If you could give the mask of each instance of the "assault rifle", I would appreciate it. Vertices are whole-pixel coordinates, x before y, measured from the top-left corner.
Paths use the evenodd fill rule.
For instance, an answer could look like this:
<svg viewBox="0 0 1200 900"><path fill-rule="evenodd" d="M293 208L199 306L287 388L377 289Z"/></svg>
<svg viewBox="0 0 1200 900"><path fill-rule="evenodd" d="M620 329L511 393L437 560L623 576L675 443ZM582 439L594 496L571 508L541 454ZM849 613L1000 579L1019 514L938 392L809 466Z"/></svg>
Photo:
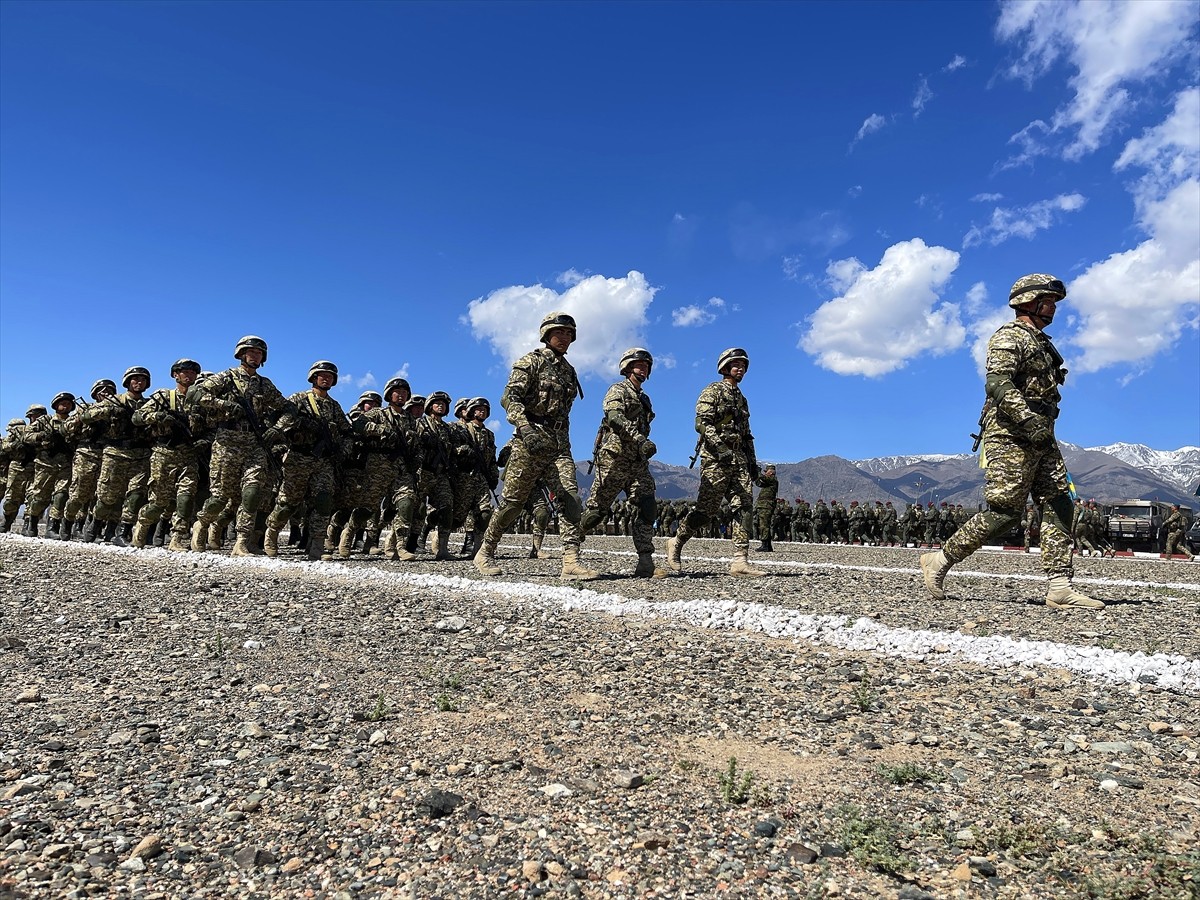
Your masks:
<svg viewBox="0 0 1200 900"><path fill-rule="evenodd" d="M968 435L973 439L971 454L977 453L981 444L984 430L984 423L993 403L992 399L989 397L985 399L978 422L979 432Z"/></svg>
<svg viewBox="0 0 1200 900"><path fill-rule="evenodd" d="M267 466L276 478L282 478L282 468L265 439L265 429L248 399L242 392L235 383L233 393L244 412L253 434L267 459Z"/></svg>

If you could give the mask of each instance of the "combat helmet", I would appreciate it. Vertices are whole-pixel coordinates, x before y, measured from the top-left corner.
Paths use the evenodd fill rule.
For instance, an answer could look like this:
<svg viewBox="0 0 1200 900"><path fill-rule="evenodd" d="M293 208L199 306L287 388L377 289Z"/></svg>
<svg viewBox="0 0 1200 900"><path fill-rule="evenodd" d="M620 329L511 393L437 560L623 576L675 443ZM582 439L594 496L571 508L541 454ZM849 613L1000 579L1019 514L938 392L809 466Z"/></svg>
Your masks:
<svg viewBox="0 0 1200 900"><path fill-rule="evenodd" d="M199 375L202 370L200 364L194 360L186 358L178 360L171 365L170 374L173 377L181 371L191 371Z"/></svg>
<svg viewBox="0 0 1200 900"><path fill-rule="evenodd" d="M575 319L567 313L559 311L553 311L544 317L540 325L539 334L540 341L546 344L549 332L557 328L566 328L570 331L572 343L576 338L577 328Z"/></svg>
<svg viewBox="0 0 1200 900"><path fill-rule="evenodd" d="M411 395L409 400L404 403L403 408L406 410L417 407L425 407L427 403L425 396L417 394Z"/></svg>
<svg viewBox="0 0 1200 900"><path fill-rule="evenodd" d="M1009 306L1015 308L1035 300L1045 295L1050 295L1054 297L1054 302L1059 302L1066 297L1067 291L1062 281L1051 275L1035 273L1023 276L1014 283L1009 296Z"/></svg>
<svg viewBox="0 0 1200 900"><path fill-rule="evenodd" d="M314 383L316 375L323 372L332 375L333 379L333 384L336 385L338 380L338 371L337 367L333 362L326 360L318 360L311 365L309 370L307 379L310 384Z"/></svg>
<svg viewBox="0 0 1200 900"><path fill-rule="evenodd" d="M360 406L365 402L373 402L377 407L383 405L383 397L376 391L366 390L359 397L356 405Z"/></svg>
<svg viewBox="0 0 1200 900"><path fill-rule="evenodd" d="M268 347L266 341L260 337L253 335L246 335L239 340L235 348L234 358L240 360L244 351L247 349L253 348L261 350L263 354L263 365L267 361Z"/></svg>
<svg viewBox="0 0 1200 900"><path fill-rule="evenodd" d="M447 392L441 391L436 391L431 393L425 401L425 405L427 409L436 402L443 402L445 405L448 412L451 404L451 399Z"/></svg>
<svg viewBox="0 0 1200 900"><path fill-rule="evenodd" d="M653 360L652 354L648 350L638 347L634 347L625 351L620 360L619 367L619 374L623 376L627 374L629 368L635 361L645 361L652 372Z"/></svg>
<svg viewBox="0 0 1200 900"><path fill-rule="evenodd" d="M134 366L127 369L123 376L122 383L122 387L128 389L132 378L140 375L147 379L147 385L151 380L151 374L147 368L140 366Z"/></svg>
<svg viewBox="0 0 1200 900"><path fill-rule="evenodd" d="M50 404L51 408L56 408L62 402L69 402L73 408L76 404L76 399L74 394L64 391L55 395Z"/></svg>
<svg viewBox="0 0 1200 900"><path fill-rule="evenodd" d="M387 399L390 404L390 396L395 390L402 389L411 396L411 387L409 383L405 378L399 377L394 377L387 382L383 391L383 397Z"/></svg>
<svg viewBox="0 0 1200 900"><path fill-rule="evenodd" d="M47 408L41 404L32 404L27 410L26 415L25 413L26 418L34 419L48 414Z"/></svg>
<svg viewBox="0 0 1200 900"><path fill-rule="evenodd" d="M476 397L469 400L467 405L466 412L468 416L477 408L482 407L485 409L485 414L490 415L491 409L489 400L484 397Z"/></svg>
<svg viewBox="0 0 1200 900"><path fill-rule="evenodd" d="M26 424L24 420L19 418L15 418L10 420L7 424L7 427L10 431L19 427L24 427Z"/></svg>
<svg viewBox="0 0 1200 900"><path fill-rule="evenodd" d="M726 370L733 361L738 360L744 361L747 369L748 369L750 362L747 352L741 348L731 348L726 350L719 356L717 364L717 370L719 374L726 375Z"/></svg>
<svg viewBox="0 0 1200 900"><path fill-rule="evenodd" d="M467 411L471 398L465 397L455 401L453 408L453 413L455 418L463 418Z"/></svg>
<svg viewBox="0 0 1200 900"><path fill-rule="evenodd" d="M116 392L116 383L110 379L99 379L91 386L90 395L93 400L97 400L100 393L106 389L112 393Z"/></svg>

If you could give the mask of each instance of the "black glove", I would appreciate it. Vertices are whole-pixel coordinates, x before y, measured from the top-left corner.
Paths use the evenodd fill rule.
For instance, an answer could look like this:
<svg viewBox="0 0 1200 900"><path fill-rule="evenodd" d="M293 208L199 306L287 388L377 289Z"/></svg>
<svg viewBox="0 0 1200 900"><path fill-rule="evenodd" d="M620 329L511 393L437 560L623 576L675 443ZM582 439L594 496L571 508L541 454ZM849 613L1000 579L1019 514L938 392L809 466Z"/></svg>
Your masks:
<svg viewBox="0 0 1200 900"><path fill-rule="evenodd" d="M489 474L487 478L487 482L490 490L494 491L497 487L499 483L498 477Z"/></svg>
<svg viewBox="0 0 1200 900"><path fill-rule="evenodd" d="M536 427L523 428L520 437L530 455L541 455L556 447L552 437L541 429Z"/></svg>
<svg viewBox="0 0 1200 900"><path fill-rule="evenodd" d="M651 440L647 438L643 442L640 449L642 457L647 460L653 457L657 452L656 444Z"/></svg>

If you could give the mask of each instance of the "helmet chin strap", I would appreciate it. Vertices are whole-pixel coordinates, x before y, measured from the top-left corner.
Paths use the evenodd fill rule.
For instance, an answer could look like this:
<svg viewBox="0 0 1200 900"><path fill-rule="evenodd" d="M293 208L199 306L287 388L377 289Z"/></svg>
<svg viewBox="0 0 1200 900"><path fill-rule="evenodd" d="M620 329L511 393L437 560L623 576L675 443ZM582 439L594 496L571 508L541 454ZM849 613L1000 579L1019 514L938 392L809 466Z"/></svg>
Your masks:
<svg viewBox="0 0 1200 900"><path fill-rule="evenodd" d="M1040 298L1036 303L1033 309L1028 312L1029 317L1034 318L1042 322L1042 329L1053 322L1055 311L1055 301L1048 301ZM1043 313L1044 306L1049 303L1050 314L1048 316Z"/></svg>

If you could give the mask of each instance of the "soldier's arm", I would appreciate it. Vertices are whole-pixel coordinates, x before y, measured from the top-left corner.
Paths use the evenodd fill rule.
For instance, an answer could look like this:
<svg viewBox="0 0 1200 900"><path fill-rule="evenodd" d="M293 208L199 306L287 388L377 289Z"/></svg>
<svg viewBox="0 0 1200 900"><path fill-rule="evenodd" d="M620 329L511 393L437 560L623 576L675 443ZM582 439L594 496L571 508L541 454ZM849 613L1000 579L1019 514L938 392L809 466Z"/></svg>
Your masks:
<svg viewBox="0 0 1200 900"><path fill-rule="evenodd" d="M624 390L622 384L618 383L610 387L603 402L603 414L606 425L619 436L622 442L636 447L644 443L645 439L640 433L633 422L629 420L625 413Z"/></svg>
<svg viewBox="0 0 1200 900"><path fill-rule="evenodd" d="M525 399L532 385L536 383L537 377L534 367L534 356L526 356L519 360L514 366L503 394L505 411L507 419L518 434L530 427L525 405Z"/></svg>
<svg viewBox="0 0 1200 900"><path fill-rule="evenodd" d="M985 392L997 407L1000 413L1007 421L1020 426L1038 417L1029 407L1025 398L1014 382L1024 357L1021 347L1012 330L1002 330L993 336L988 348L986 367Z"/></svg>
<svg viewBox="0 0 1200 900"><path fill-rule="evenodd" d="M695 428L702 438L705 444L721 457L729 456L732 452L721 436L717 405L718 399L715 386L710 386L702 391L697 401L696 407Z"/></svg>

